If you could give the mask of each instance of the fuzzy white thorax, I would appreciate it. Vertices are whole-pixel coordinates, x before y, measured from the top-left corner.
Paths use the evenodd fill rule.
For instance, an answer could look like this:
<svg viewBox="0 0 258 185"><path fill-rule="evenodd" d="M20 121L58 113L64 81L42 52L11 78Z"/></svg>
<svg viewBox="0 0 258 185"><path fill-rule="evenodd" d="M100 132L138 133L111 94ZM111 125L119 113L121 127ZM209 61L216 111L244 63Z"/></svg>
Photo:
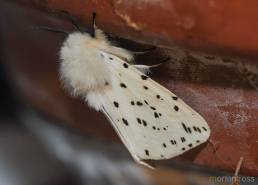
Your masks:
<svg viewBox="0 0 258 185"><path fill-rule="evenodd" d="M100 91L104 89L106 83L113 84L109 81L111 80L109 68L102 58L101 56L101 52L106 52L118 56L127 60L127 61L131 61L133 58L132 54L128 51L124 49L117 47L113 46L109 43L104 35L101 30L97 29L95 32L96 37L94 38L87 33L75 32L71 33L65 41L61 47L60 56L61 61L60 70L61 79L67 89L74 95L78 95L86 97L89 92Z"/></svg>

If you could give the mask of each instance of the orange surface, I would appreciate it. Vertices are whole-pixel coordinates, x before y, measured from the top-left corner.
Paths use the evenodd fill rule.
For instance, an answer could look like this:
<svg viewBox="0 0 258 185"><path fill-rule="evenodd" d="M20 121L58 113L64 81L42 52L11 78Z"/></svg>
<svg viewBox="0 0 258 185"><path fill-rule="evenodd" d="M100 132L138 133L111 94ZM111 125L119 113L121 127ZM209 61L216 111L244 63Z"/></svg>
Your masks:
<svg viewBox="0 0 258 185"><path fill-rule="evenodd" d="M207 51L213 53L238 55L258 59L258 12L257 14L258 1L254 0L193 0L152 0L148 1L144 0L94 0L84 1L76 0L72 1L68 0L21 0L24 2L35 7L46 10L66 10L78 17L85 23L89 22L92 12L96 10L98 17L98 25L106 31L120 36L157 45L170 46L176 44L196 50Z"/></svg>
<svg viewBox="0 0 258 185"><path fill-rule="evenodd" d="M91 133L109 139L117 139L115 133L103 115L87 108L83 101L73 99L66 94L60 85L58 78L58 52L64 37L60 35L32 30L29 28L36 25L63 28L71 30L70 24L65 21L55 17L50 13L35 10L65 9L78 17L81 23L88 24L92 10L96 10L98 17L97 22L100 27L110 33L146 43L154 43L171 47L175 43L198 50L228 54L233 53L244 56L256 57L258 41L255 29L258 29L257 23L255 23L255 1L247 1L251 4L243 6L244 1L216 1L215 5L209 1L163 1L157 4L154 0L147 4L142 1L111 1L57 1L40 1L24 0L31 8L13 3L3 3L0 7L0 36L3 49L2 56L9 70L10 80L18 95L39 110L56 119L62 120L64 125L84 133ZM170 64L166 67L153 72L153 78L175 93L191 106L203 115L211 127L212 131L210 142L182 156L175 160L187 160L199 165L233 172L240 157L245 157L240 173L258 176L258 160L257 156L258 150L257 144L258 138L258 93L241 74L234 62L227 60L220 61L209 59L201 60L196 55L186 52L182 60ZM172 57L180 51L170 49L165 52ZM151 58L146 56L146 58L138 58L144 63L149 63ZM164 161L162 165L169 165L169 161ZM242 7L249 7L248 11L243 9ZM208 6L213 6L209 12ZM158 60L156 54L154 60Z"/></svg>

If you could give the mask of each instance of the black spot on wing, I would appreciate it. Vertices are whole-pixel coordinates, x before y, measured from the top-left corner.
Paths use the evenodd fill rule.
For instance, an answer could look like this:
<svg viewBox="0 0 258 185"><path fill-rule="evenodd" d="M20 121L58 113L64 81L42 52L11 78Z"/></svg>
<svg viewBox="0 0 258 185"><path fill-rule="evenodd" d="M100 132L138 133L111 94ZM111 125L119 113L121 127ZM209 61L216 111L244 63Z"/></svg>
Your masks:
<svg viewBox="0 0 258 185"><path fill-rule="evenodd" d="M144 99L145 104L149 105L147 101L145 100Z"/></svg>
<svg viewBox="0 0 258 185"><path fill-rule="evenodd" d="M177 142L173 139L174 140L170 140L170 141L172 145L176 145Z"/></svg>
<svg viewBox="0 0 258 185"><path fill-rule="evenodd" d="M166 148L167 147L165 143L163 143L163 147Z"/></svg>
<svg viewBox="0 0 258 185"><path fill-rule="evenodd" d="M189 127L187 127L188 133L192 133L191 128Z"/></svg>
<svg viewBox="0 0 258 185"><path fill-rule="evenodd" d="M128 121L124 118L122 118L123 123L127 126L129 125Z"/></svg>
<svg viewBox="0 0 258 185"><path fill-rule="evenodd" d="M156 110L156 108L152 106L149 107L153 110Z"/></svg>
<svg viewBox="0 0 258 185"><path fill-rule="evenodd" d="M183 123L181 123L185 131L188 132L186 125L182 122Z"/></svg>
<svg viewBox="0 0 258 185"><path fill-rule="evenodd" d="M201 133L201 129L198 127L196 127L197 131L200 133Z"/></svg>
<svg viewBox="0 0 258 185"><path fill-rule="evenodd" d="M159 116L157 112L154 112L154 117L156 118L160 117Z"/></svg>
<svg viewBox="0 0 258 185"><path fill-rule="evenodd" d="M135 105L134 101L131 101L131 105Z"/></svg>
<svg viewBox="0 0 258 185"><path fill-rule="evenodd" d="M143 88L146 90L150 89L148 87L144 85Z"/></svg>
<svg viewBox="0 0 258 185"><path fill-rule="evenodd" d="M124 68L128 68L128 64L126 63L124 63L123 66Z"/></svg>
<svg viewBox="0 0 258 185"><path fill-rule="evenodd" d="M206 131L208 130L204 127L202 127L204 131Z"/></svg>
<svg viewBox="0 0 258 185"><path fill-rule="evenodd" d="M187 145L190 147L192 147L193 146L191 142L190 144Z"/></svg>
<svg viewBox="0 0 258 185"><path fill-rule="evenodd" d="M138 100L136 104L139 106L142 106L143 104L139 101Z"/></svg>
<svg viewBox="0 0 258 185"><path fill-rule="evenodd" d="M173 101L174 100L178 100L178 97L174 96L172 96Z"/></svg>
<svg viewBox="0 0 258 185"><path fill-rule="evenodd" d="M148 156L149 156L149 152L146 148L145 150L145 154Z"/></svg>
<svg viewBox="0 0 258 185"><path fill-rule="evenodd" d="M179 109L179 108L176 104L174 107L175 112L176 111L180 110Z"/></svg>
<svg viewBox="0 0 258 185"><path fill-rule="evenodd" d="M144 120L142 120L144 126L147 126L147 122Z"/></svg>
<svg viewBox="0 0 258 185"><path fill-rule="evenodd" d="M115 101L113 102L114 104L114 106L118 108L119 107L119 103Z"/></svg>
<svg viewBox="0 0 258 185"><path fill-rule="evenodd" d="M111 57L108 58L111 60L113 60L113 58Z"/></svg>
<svg viewBox="0 0 258 185"><path fill-rule="evenodd" d="M160 95L156 95L156 98L159 99L160 99Z"/></svg>
<svg viewBox="0 0 258 185"><path fill-rule="evenodd" d="M141 119L139 118L137 118L137 122L140 124L142 124Z"/></svg>
<svg viewBox="0 0 258 185"><path fill-rule="evenodd" d="M194 131L197 132L198 132L197 127L193 126Z"/></svg>
<svg viewBox="0 0 258 185"><path fill-rule="evenodd" d="M124 83L120 83L120 86L123 88L127 88L127 87Z"/></svg>
<svg viewBox="0 0 258 185"><path fill-rule="evenodd" d="M154 126L151 128L154 130L156 130L156 127Z"/></svg>
<svg viewBox="0 0 258 185"><path fill-rule="evenodd" d="M200 128L197 126L193 126L194 131L197 132L201 133L202 132ZM206 131L208 130L204 127L201 128L205 131Z"/></svg>
<svg viewBox="0 0 258 185"><path fill-rule="evenodd" d="M147 76L143 75L141 75L141 79L143 80L147 80L149 78Z"/></svg>
<svg viewBox="0 0 258 185"><path fill-rule="evenodd" d="M186 132L190 134L192 133L191 128L186 126L182 121L181 123L185 131Z"/></svg>
<svg viewBox="0 0 258 185"><path fill-rule="evenodd" d="M181 137L182 144L183 143L187 140L183 137Z"/></svg>

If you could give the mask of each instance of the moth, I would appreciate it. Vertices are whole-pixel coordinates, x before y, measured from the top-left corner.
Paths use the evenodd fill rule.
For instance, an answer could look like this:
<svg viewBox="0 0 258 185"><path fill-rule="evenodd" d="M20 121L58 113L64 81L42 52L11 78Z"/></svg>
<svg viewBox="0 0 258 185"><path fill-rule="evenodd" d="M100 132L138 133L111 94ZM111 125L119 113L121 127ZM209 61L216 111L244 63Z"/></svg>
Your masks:
<svg viewBox="0 0 258 185"><path fill-rule="evenodd" d="M91 108L101 112L105 115L128 150L137 163L149 166L144 160L153 160L168 159L181 154L207 141L210 135L210 128L204 119L181 99L167 89L150 78L145 72L151 66L141 65L137 65L130 63L134 58L132 53L125 49L112 45L102 31L96 27L94 19L91 33L76 31L68 35L61 48L60 53L60 73L61 79L65 86L74 95L83 97L83 98Z"/></svg>

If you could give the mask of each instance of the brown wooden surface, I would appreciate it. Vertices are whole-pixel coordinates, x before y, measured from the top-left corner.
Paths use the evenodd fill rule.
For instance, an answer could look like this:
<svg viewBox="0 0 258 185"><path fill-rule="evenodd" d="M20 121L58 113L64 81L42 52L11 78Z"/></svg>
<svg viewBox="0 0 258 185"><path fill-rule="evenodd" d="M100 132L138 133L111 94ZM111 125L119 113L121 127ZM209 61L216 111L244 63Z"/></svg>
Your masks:
<svg viewBox="0 0 258 185"><path fill-rule="evenodd" d="M16 89L18 95L40 110L55 118L63 120L63 124L86 133L91 133L105 138L118 140L107 120L101 114L89 109L81 100L74 99L64 92L58 79L58 52L64 37L56 34L31 30L31 26L45 25L50 27L63 28L71 30L70 24L66 21L54 17L53 14L36 11L37 7L42 10L52 9L64 9L69 11L87 25L92 9L96 9L98 17L97 21L99 26L108 32L138 41L170 46L168 50L159 50L174 58L173 63L153 71L153 78L174 92L202 115L208 122L212 130L210 142L188 153L175 160L187 160L197 164L213 168L233 171L240 157L244 156L244 162L240 173L258 176L258 102L258 93L239 67L238 61L233 60L207 59L207 55L185 51L181 49L174 48L173 41L182 45L193 47L197 50L208 46L209 51L222 51L226 53L236 52L240 55L247 55L255 58L258 43L256 39L254 22L245 32L243 26L247 20L247 15L239 19L243 13L240 8L234 10L235 6L240 7L242 1L238 1L233 5L230 0L225 6L225 1L216 4L217 14L208 12L202 6L209 6L206 2L199 6L196 1L162 1L170 4L157 4L153 1L147 5L140 1L143 4L123 3L127 1L118 1L122 3L103 1L34 1L26 0L27 5L33 4L32 8L18 4L1 1L0 12L0 36L2 49L2 57L9 69L10 81ZM187 24L178 23L170 12L173 7L179 11L178 18L184 20L184 15L200 12L199 19L195 19L194 28L188 28L189 21L186 17ZM143 63L150 63L149 55L138 59ZM220 33L218 27L224 28L218 25L225 25L226 29ZM237 19L243 31L236 29ZM131 18L122 18L126 11ZM240 37L235 39L244 32L247 38ZM249 9L249 16L253 9L251 5ZM230 32L228 26L236 31ZM227 12L235 12L234 16ZM136 21L136 25L132 24L132 20ZM254 21L252 15L249 21ZM157 7L161 10L152 10ZM162 163L169 163L169 160ZM131 10L136 5L135 9Z"/></svg>

